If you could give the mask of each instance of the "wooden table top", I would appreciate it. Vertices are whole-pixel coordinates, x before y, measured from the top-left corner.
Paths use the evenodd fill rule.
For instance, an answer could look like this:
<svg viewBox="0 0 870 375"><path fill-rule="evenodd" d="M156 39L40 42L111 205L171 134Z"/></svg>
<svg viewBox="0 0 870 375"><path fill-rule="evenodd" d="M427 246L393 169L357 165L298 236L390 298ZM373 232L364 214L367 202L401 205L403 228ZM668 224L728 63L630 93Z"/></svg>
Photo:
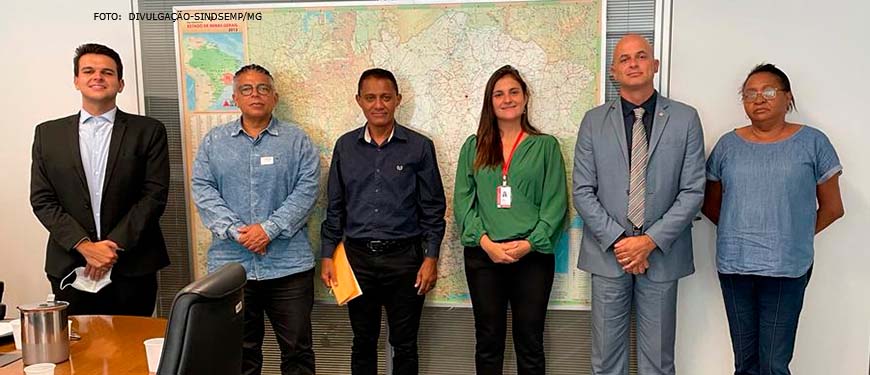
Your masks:
<svg viewBox="0 0 870 375"><path fill-rule="evenodd" d="M166 319L124 316L72 316L73 331L81 336L81 340L70 342L70 360L57 365L55 375L82 374L110 374L114 375L133 374L145 375L149 374L145 355L144 340L157 337L163 337L167 323ZM0 369L0 375L23 375L23 361L19 360ZM0 353L14 351L14 343L0 344Z"/></svg>

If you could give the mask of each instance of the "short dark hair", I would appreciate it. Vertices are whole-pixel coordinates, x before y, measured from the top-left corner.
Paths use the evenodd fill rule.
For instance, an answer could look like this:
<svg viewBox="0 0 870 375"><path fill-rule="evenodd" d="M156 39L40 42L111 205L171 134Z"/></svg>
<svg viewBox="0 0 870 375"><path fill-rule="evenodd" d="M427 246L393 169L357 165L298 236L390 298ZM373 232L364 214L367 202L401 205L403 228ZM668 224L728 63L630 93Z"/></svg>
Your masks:
<svg viewBox="0 0 870 375"><path fill-rule="evenodd" d="M392 72L381 68L374 68L366 70L362 73L359 79L358 84L358 90L357 95L360 95L363 81L369 78L388 79L392 84L395 90L396 94L399 94L398 84L396 79Z"/></svg>
<svg viewBox="0 0 870 375"><path fill-rule="evenodd" d="M123 78L123 66L119 54L112 49L104 45L93 43L87 43L76 48L73 63L74 61L74 76L77 76L79 71L79 61L82 56L86 54L96 54L108 56L115 61L117 68L117 75L119 80Z"/></svg>
<svg viewBox="0 0 870 375"><path fill-rule="evenodd" d="M271 79L274 79L270 72L262 66L257 64L249 64L241 67L234 75L234 79L239 77L243 73L250 71L261 73L267 76Z"/></svg>
<svg viewBox="0 0 870 375"><path fill-rule="evenodd" d="M753 75L761 73L770 73L777 77L782 87L780 90L791 93L791 100L789 103L787 110L789 111L796 110L796 105L789 78L787 76L784 72L773 64L762 62L754 67L749 73L741 86L740 93L741 97L748 81Z"/></svg>

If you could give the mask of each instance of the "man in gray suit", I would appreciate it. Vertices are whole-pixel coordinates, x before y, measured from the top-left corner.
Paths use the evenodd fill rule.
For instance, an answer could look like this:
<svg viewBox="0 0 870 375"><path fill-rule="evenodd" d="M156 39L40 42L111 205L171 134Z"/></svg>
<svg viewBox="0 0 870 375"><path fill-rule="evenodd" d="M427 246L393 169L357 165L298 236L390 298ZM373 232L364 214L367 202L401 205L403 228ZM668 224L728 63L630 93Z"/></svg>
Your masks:
<svg viewBox="0 0 870 375"><path fill-rule="evenodd" d="M638 315L638 374L674 374L674 352L678 279L694 272L690 224L702 205L705 179L704 166L704 140L699 116L694 108L659 95L653 87L653 79L659 65L648 42L639 35L627 35L620 40L615 49L610 73L620 84L620 99L599 106L586 113L580 127L575 152L573 178L573 195L575 207L585 222L578 267L592 275L593 374L628 374L630 312L633 303Z"/></svg>

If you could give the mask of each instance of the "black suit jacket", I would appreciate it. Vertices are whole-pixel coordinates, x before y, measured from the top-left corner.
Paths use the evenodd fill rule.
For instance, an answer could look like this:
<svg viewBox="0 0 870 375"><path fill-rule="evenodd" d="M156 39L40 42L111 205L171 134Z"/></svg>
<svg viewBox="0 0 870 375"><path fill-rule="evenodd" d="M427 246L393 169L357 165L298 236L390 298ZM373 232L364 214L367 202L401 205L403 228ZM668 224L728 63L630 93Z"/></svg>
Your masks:
<svg viewBox="0 0 870 375"><path fill-rule="evenodd" d="M31 204L36 216L49 232L45 269L47 274L56 277L66 276L73 268L86 265L85 258L73 247L85 237L94 242L108 238L123 248L113 269L114 275L139 276L154 273L169 264L165 243L159 226L159 218L164 211L168 194L169 168L166 131L162 123L152 118L124 113L118 109L113 126L102 194L101 219L102 238L97 238L86 177L80 155L79 138L79 114L43 123L36 127L32 155L31 184Z"/></svg>

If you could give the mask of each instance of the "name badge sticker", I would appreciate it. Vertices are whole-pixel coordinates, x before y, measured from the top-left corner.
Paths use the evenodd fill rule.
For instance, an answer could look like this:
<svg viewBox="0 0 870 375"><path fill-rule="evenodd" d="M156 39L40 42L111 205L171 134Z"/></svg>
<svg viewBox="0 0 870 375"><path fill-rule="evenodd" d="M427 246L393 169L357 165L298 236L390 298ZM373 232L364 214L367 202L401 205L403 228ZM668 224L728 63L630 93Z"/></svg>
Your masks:
<svg viewBox="0 0 870 375"><path fill-rule="evenodd" d="M273 165L274 163L274 157L270 156L264 156L260 158L260 165Z"/></svg>

